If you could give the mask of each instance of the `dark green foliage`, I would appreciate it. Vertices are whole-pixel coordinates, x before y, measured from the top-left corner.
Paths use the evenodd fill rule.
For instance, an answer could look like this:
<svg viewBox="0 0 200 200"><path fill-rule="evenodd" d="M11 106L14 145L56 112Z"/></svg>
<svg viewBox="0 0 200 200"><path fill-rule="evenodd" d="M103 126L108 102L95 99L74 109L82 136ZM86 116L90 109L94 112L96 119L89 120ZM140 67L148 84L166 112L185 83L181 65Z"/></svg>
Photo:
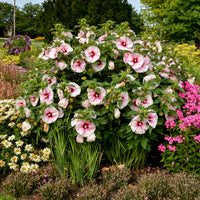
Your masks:
<svg viewBox="0 0 200 200"><path fill-rule="evenodd" d="M170 41L188 41L195 40L196 47L200 47L200 0L169 0L165 1L153 0L140 0L145 5L145 9L143 11L144 17L151 31L153 30L163 39Z"/></svg>
<svg viewBox="0 0 200 200"><path fill-rule="evenodd" d="M42 10L42 6L38 4L26 3L28 4L25 4L20 13L16 19L16 33L31 36L29 37L34 38L38 36L42 36L43 35L40 27L40 13Z"/></svg>
<svg viewBox="0 0 200 200"><path fill-rule="evenodd" d="M167 35L168 33L167 38L171 38L174 40L181 40L179 39L189 40L193 39L198 38L200 39L200 0L176 0L173 6L169 7L167 10L168 16L167 14L166 23L167 27L166 29Z"/></svg>
<svg viewBox="0 0 200 200"><path fill-rule="evenodd" d="M103 1L89 0L48 0L43 3L44 10L41 16L41 23L43 34L44 32L46 42L50 42L52 39L51 29L54 28L54 24L58 23L62 23L67 29L72 29L76 32L73 27L78 24L79 19L83 18L87 19L90 25L95 25L104 23L108 20L114 21L118 24L125 21L129 22L131 28L138 33L141 29L142 23L139 15L126 0L101 0Z"/></svg>
<svg viewBox="0 0 200 200"><path fill-rule="evenodd" d="M16 34L19 35L27 35L31 37L32 38L43 35L41 31L40 20L40 13L42 10L42 6L38 4L27 3L24 6L21 10L17 7L15 8L16 12ZM0 37L4 37L6 32L9 28L13 26L13 10L14 8L12 4L4 3L0 2Z"/></svg>

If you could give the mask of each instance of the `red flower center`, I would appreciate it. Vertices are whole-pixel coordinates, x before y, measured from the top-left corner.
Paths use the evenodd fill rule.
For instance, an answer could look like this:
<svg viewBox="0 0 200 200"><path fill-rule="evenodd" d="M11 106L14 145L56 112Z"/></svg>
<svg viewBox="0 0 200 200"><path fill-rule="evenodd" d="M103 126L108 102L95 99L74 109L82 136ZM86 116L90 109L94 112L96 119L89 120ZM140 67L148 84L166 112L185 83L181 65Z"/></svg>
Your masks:
<svg viewBox="0 0 200 200"><path fill-rule="evenodd" d="M137 124L137 126L142 126L143 124L143 122L138 121Z"/></svg>
<svg viewBox="0 0 200 200"><path fill-rule="evenodd" d="M126 42L124 40L121 44L123 44L121 45L125 47L126 46Z"/></svg>
<svg viewBox="0 0 200 200"><path fill-rule="evenodd" d="M99 98L100 94L99 95L96 91L94 95L96 98Z"/></svg>
<svg viewBox="0 0 200 200"><path fill-rule="evenodd" d="M86 123L84 123L83 126L84 129L86 129L90 126Z"/></svg>
<svg viewBox="0 0 200 200"><path fill-rule="evenodd" d="M137 63L138 61L137 57L136 59L135 57L133 60L134 63Z"/></svg>
<svg viewBox="0 0 200 200"><path fill-rule="evenodd" d="M101 65L102 63L99 59L97 62L98 65Z"/></svg>
<svg viewBox="0 0 200 200"><path fill-rule="evenodd" d="M68 52L67 51L67 49L63 48L62 51L64 53Z"/></svg>
<svg viewBox="0 0 200 200"><path fill-rule="evenodd" d="M90 55L92 58L95 54L93 50L91 53L90 51Z"/></svg>
<svg viewBox="0 0 200 200"><path fill-rule="evenodd" d="M143 104L146 104L148 101L146 98L143 102Z"/></svg>
<svg viewBox="0 0 200 200"><path fill-rule="evenodd" d="M49 94L47 93L43 95L46 97L44 98L49 98Z"/></svg>
<svg viewBox="0 0 200 200"><path fill-rule="evenodd" d="M77 61L76 62L77 67L78 66L82 65L81 64L79 60Z"/></svg>
<svg viewBox="0 0 200 200"><path fill-rule="evenodd" d="M50 78L48 78L47 81L51 84L52 83L52 79Z"/></svg>
<svg viewBox="0 0 200 200"><path fill-rule="evenodd" d="M47 114L48 117L52 117L52 113L50 112L48 113Z"/></svg>
<svg viewBox="0 0 200 200"><path fill-rule="evenodd" d="M74 88L73 87L69 87L70 92L73 93L74 92Z"/></svg>

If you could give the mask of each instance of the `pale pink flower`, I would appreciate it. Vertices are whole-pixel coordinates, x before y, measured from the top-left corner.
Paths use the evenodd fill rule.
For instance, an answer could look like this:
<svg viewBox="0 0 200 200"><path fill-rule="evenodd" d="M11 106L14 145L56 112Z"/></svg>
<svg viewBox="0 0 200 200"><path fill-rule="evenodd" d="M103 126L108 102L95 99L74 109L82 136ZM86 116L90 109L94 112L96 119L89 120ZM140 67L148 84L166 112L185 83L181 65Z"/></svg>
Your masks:
<svg viewBox="0 0 200 200"><path fill-rule="evenodd" d="M136 111L140 110L139 109L138 105L136 103L136 99L135 99L133 100L132 101L133 105L130 106L131 110Z"/></svg>
<svg viewBox="0 0 200 200"><path fill-rule="evenodd" d="M85 61L81 60L76 60L74 63L74 58L71 63L71 68L74 72L79 73L81 73L85 70L86 66L86 65Z"/></svg>
<svg viewBox="0 0 200 200"><path fill-rule="evenodd" d="M79 95L81 93L81 89L79 85L74 82L70 82L70 84L69 82L67 87L66 85L66 89L68 89L69 94L71 97L75 97Z"/></svg>
<svg viewBox="0 0 200 200"><path fill-rule="evenodd" d="M26 105L26 101L23 99L19 99L17 100L16 101L16 107L17 111L20 107L25 107Z"/></svg>
<svg viewBox="0 0 200 200"><path fill-rule="evenodd" d="M162 52L162 47L159 41L154 42L156 43L157 50L159 53Z"/></svg>
<svg viewBox="0 0 200 200"><path fill-rule="evenodd" d="M46 108L44 112L44 116L43 114L42 119L45 123L49 124L55 122L59 116L59 111L53 106L49 106L51 107Z"/></svg>
<svg viewBox="0 0 200 200"><path fill-rule="evenodd" d="M67 55L74 50L73 49L70 45L67 44L63 44L59 47L59 51L63 53L65 55Z"/></svg>
<svg viewBox="0 0 200 200"><path fill-rule="evenodd" d="M104 40L107 36L107 31L104 35L100 36L98 40L100 44L101 43L104 43Z"/></svg>
<svg viewBox="0 0 200 200"><path fill-rule="evenodd" d="M42 89L39 91L40 101L42 103L46 103L48 105L52 103L53 103L53 90L50 88L48 87L43 90Z"/></svg>
<svg viewBox="0 0 200 200"><path fill-rule="evenodd" d="M88 47L85 51L86 59L87 62L92 63L97 62L95 61L99 60L100 56L101 52L100 54L100 49L98 47L94 46L92 46Z"/></svg>
<svg viewBox="0 0 200 200"><path fill-rule="evenodd" d="M59 50L56 46L55 48L51 48L48 54L48 57L52 59L54 59L58 57L58 52Z"/></svg>
<svg viewBox="0 0 200 200"><path fill-rule="evenodd" d="M84 143L84 137L78 134L76 138L76 142L79 143Z"/></svg>
<svg viewBox="0 0 200 200"><path fill-rule="evenodd" d="M57 81L56 77L51 78L49 75L45 74L42 78L42 80L46 80L47 81L49 85L47 86L49 87L54 84L58 82Z"/></svg>
<svg viewBox="0 0 200 200"><path fill-rule="evenodd" d="M114 88L116 89L122 87L121 83L120 83L116 85L115 86Z"/></svg>
<svg viewBox="0 0 200 200"><path fill-rule="evenodd" d="M120 100L122 100L121 103L117 102L117 106L121 109L122 109L128 105L129 101L129 99L128 92L123 92L120 94L121 96Z"/></svg>
<svg viewBox="0 0 200 200"><path fill-rule="evenodd" d="M25 107L24 110L24 114L25 112L26 118L27 118L31 116L31 110Z"/></svg>
<svg viewBox="0 0 200 200"><path fill-rule="evenodd" d="M128 57L132 54L130 53L125 53L123 57L123 60L126 65L128 62Z"/></svg>
<svg viewBox="0 0 200 200"><path fill-rule="evenodd" d="M92 68L93 68L95 72L99 72L99 71L103 70L106 65L106 62L102 62L100 59L98 60L94 63L92 64Z"/></svg>
<svg viewBox="0 0 200 200"><path fill-rule="evenodd" d="M149 74L151 75L148 75L143 78L143 82L146 82L144 81L148 82L154 79L156 79L156 76L153 74ZM152 83L156 86L150 87L148 88L150 89L154 89L159 85L155 82Z"/></svg>
<svg viewBox="0 0 200 200"><path fill-rule="evenodd" d="M58 102L58 106L63 107L61 108L66 108L68 104L68 99L64 98Z"/></svg>
<svg viewBox="0 0 200 200"><path fill-rule="evenodd" d="M142 122L139 115L137 115L137 116L133 118L129 124L130 128L131 126L132 131L136 133L137 134L143 134L148 130L149 126L147 124L147 119L144 119Z"/></svg>
<svg viewBox="0 0 200 200"><path fill-rule="evenodd" d="M57 89L57 93L60 100L62 100L64 97L63 91L61 89Z"/></svg>
<svg viewBox="0 0 200 200"><path fill-rule="evenodd" d="M48 56L49 52L47 49L46 53L44 48L42 48L42 52L39 54L38 58L41 58L45 60L48 60L50 58Z"/></svg>
<svg viewBox="0 0 200 200"><path fill-rule="evenodd" d="M38 102L39 98L37 97L35 96L37 95L32 94L34 95L30 95L30 101L33 106L36 106Z"/></svg>
<svg viewBox="0 0 200 200"><path fill-rule="evenodd" d="M115 42L116 44L117 49L122 50L130 50L133 46L133 42L128 37L122 36L123 37L119 37L121 38L119 39Z"/></svg>
<svg viewBox="0 0 200 200"><path fill-rule="evenodd" d="M86 100L82 102L82 106L86 108L89 108L87 107L91 106L90 102L87 98Z"/></svg>
<svg viewBox="0 0 200 200"><path fill-rule="evenodd" d="M91 142L95 141L96 137L96 135L94 134L91 135L87 137L87 142Z"/></svg>
<svg viewBox="0 0 200 200"><path fill-rule="evenodd" d="M152 110L148 110L152 112L150 113L148 113L148 119L147 120L149 125L154 128L156 127L158 119L158 117L157 113L156 113Z"/></svg>
<svg viewBox="0 0 200 200"><path fill-rule="evenodd" d="M24 121L22 124L22 130L26 132L31 129L31 126L29 122Z"/></svg>
<svg viewBox="0 0 200 200"><path fill-rule="evenodd" d="M96 129L96 128L95 124L90 122L91 121L88 121L81 119L79 120L78 120L75 126L75 128L78 134L84 137L87 137L93 134L94 134L94 133Z"/></svg>
<svg viewBox="0 0 200 200"><path fill-rule="evenodd" d="M95 90L91 89L89 90L88 95L89 102L93 105L99 105L103 103L103 100L106 94L106 93L105 89L101 87L97 87Z"/></svg>
<svg viewBox="0 0 200 200"><path fill-rule="evenodd" d="M127 75L128 79L126 82L129 82L127 83L137 80L131 75L129 74Z"/></svg>
<svg viewBox="0 0 200 200"><path fill-rule="evenodd" d="M75 112L74 117L71 122L71 126L74 127L80 119L78 117L81 115L77 113L76 114Z"/></svg>
<svg viewBox="0 0 200 200"><path fill-rule="evenodd" d="M56 61L55 64L55 66L61 68L59 69L64 70L67 66L67 64L63 61Z"/></svg>
<svg viewBox="0 0 200 200"><path fill-rule="evenodd" d="M136 69L133 69L138 73L143 73L147 71L150 67L151 63L150 65L150 60L148 56L144 56L143 59L144 57L144 61L141 67Z"/></svg>
<svg viewBox="0 0 200 200"><path fill-rule="evenodd" d="M115 49L114 52L114 59L117 59L119 55L119 51Z"/></svg>
<svg viewBox="0 0 200 200"><path fill-rule="evenodd" d="M146 108L152 105L153 105L153 100L150 94L147 94L145 97L144 101L142 102L141 103L141 98L137 98L136 100L136 104L138 105L142 104L143 107Z"/></svg>
<svg viewBox="0 0 200 200"><path fill-rule="evenodd" d="M132 53L134 54L130 54L127 58L126 60L129 65L131 65L131 67L135 70L140 68L140 66L141 68L144 62L144 56L141 56L143 55L136 53Z"/></svg>
<svg viewBox="0 0 200 200"><path fill-rule="evenodd" d="M73 38L73 36L71 32L62 32L62 35L66 37Z"/></svg>

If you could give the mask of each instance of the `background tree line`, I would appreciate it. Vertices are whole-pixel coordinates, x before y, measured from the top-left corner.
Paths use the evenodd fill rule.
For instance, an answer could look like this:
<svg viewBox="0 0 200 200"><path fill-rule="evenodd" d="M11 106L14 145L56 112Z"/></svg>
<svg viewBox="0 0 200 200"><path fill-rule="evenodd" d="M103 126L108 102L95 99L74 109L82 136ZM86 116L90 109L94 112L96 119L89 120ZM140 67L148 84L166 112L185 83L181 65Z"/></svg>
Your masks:
<svg viewBox="0 0 200 200"><path fill-rule="evenodd" d="M141 2L144 6L142 12L143 17L145 21L146 29L147 30L152 33L153 32L160 38L158 39L163 39L168 41L183 42L187 41L187 42L192 40L195 41L196 47L200 48L200 0L145 0L141 0Z"/></svg>
<svg viewBox="0 0 200 200"><path fill-rule="evenodd" d="M119 23L126 21L130 22L129 23L131 28L137 33L141 32L143 24L141 17L127 0L103 0L99 1L93 0L46 0L42 5L29 3L25 4L22 9L16 7L16 34L24 34L28 35L32 38L39 36L44 36L46 41L50 42L52 38L51 29L54 28L54 24L58 23L62 23L66 28L75 31L74 26L78 24L78 20L82 18L86 18L90 25L97 25L105 22L108 20L116 21L114 22ZM4 36L4 33L7 27L13 23L13 5L6 3L0 2L0 37Z"/></svg>

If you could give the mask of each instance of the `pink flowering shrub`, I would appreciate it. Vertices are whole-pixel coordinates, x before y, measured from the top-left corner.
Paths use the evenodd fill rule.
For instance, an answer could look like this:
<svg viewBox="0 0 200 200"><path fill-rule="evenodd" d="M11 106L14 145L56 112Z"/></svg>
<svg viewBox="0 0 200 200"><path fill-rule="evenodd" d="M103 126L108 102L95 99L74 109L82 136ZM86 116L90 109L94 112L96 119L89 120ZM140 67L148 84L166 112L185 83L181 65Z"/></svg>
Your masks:
<svg viewBox="0 0 200 200"><path fill-rule="evenodd" d="M197 85L189 84L187 80L181 85L186 92L180 92L179 95L181 98L185 100L185 103L181 110L177 109L176 111L177 117L168 117L168 119L165 123L165 126L169 129L173 130L172 136L166 136L164 144L160 144L157 149L162 152L162 162L164 162L164 166L168 169L176 172L181 170L192 171L199 173L200 172L199 168L200 162L200 136L199 132L200 124L200 99L199 86Z"/></svg>
<svg viewBox="0 0 200 200"><path fill-rule="evenodd" d="M65 137L71 137L79 143L95 142L90 146L99 144L105 151L104 157L112 162L116 162L130 166L139 167L138 163L144 162L146 153L151 150L151 144L163 133L164 113L166 116L174 114L176 109L182 106L176 90L181 89L179 85L179 74L180 65L178 61L171 58L162 48L160 43L156 41L137 40L134 31L130 30L127 23L114 26L113 22L109 21L102 25L101 30L96 27L89 27L84 19L79 23L80 31L77 36L58 30L54 40L52 44L41 52L38 63L33 71L29 73L29 80L23 84L24 95L21 96L26 102L26 106L21 106L20 109L27 117L26 121L37 126L31 126L31 130L37 134L51 138L55 133L55 127L59 127L57 132L61 131L65 131ZM111 149L115 143L117 148ZM66 142L70 140L65 139Z"/></svg>

